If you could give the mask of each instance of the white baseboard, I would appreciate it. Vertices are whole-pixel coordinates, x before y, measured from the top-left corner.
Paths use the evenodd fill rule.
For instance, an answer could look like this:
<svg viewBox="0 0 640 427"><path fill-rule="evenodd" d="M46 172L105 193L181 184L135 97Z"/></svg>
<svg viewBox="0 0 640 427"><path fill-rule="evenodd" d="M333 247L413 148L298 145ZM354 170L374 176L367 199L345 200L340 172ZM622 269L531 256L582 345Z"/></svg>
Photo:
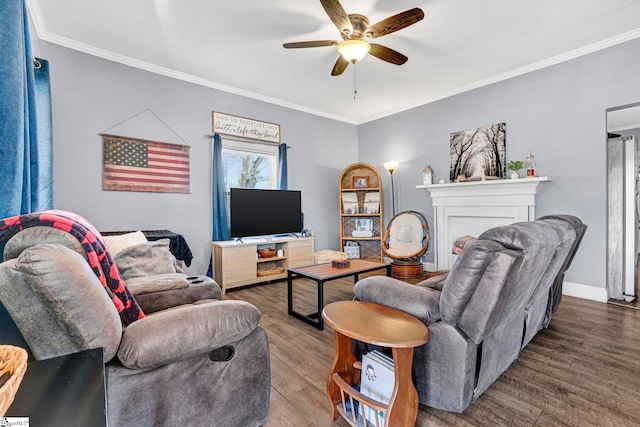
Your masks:
<svg viewBox="0 0 640 427"><path fill-rule="evenodd" d="M564 281L563 286L562 294L568 296L580 298L594 301L606 303L608 299L607 290L603 288L577 283L570 282Z"/></svg>
<svg viewBox="0 0 640 427"><path fill-rule="evenodd" d="M565 281L563 283L563 290L562 294L567 296L580 298L593 301L606 303L608 300L608 295L606 289L589 285ZM436 271L435 263L423 262L423 269L426 271Z"/></svg>
<svg viewBox="0 0 640 427"><path fill-rule="evenodd" d="M435 263L427 262L422 262L423 268L423 270L428 272L435 271L436 271Z"/></svg>

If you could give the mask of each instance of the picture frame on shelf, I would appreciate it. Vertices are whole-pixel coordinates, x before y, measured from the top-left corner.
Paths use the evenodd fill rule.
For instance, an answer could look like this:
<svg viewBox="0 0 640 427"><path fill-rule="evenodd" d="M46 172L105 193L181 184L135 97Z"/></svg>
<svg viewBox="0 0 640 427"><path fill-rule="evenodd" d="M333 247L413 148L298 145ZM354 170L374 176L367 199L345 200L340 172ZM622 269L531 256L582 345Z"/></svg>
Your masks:
<svg viewBox="0 0 640 427"><path fill-rule="evenodd" d="M367 176L353 176L353 188L356 189L365 189L369 187L369 177Z"/></svg>
<svg viewBox="0 0 640 427"><path fill-rule="evenodd" d="M343 214L359 214L359 206L357 196L357 194L353 193L342 193L342 204Z"/></svg>
<svg viewBox="0 0 640 427"><path fill-rule="evenodd" d="M380 192L367 192L364 201L364 214L378 214L380 211Z"/></svg>
<svg viewBox="0 0 640 427"><path fill-rule="evenodd" d="M372 231L373 229L373 219L369 218L357 218L355 221L355 230L358 231Z"/></svg>

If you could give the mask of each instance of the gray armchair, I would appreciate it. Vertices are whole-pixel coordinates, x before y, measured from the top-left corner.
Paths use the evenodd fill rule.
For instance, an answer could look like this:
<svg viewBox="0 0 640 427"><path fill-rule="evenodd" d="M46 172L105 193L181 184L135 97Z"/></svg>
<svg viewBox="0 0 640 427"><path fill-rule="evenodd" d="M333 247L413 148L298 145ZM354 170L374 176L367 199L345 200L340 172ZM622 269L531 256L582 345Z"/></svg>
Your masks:
<svg viewBox="0 0 640 427"><path fill-rule="evenodd" d="M549 215L538 218L542 220L547 219L556 219L564 221L574 228L576 234L576 238L563 264L550 289L549 302L547 307L547 311L544 323L544 327L548 326L552 314L556 312L560 304L562 296L562 288L565 272L569 267L585 234L587 227L581 220L576 217L569 215Z"/></svg>
<svg viewBox="0 0 640 427"><path fill-rule="evenodd" d="M88 263L76 250L60 244L40 244L24 248L17 257L0 263L0 300L18 328L35 359L40 360L94 348L103 348L106 373L108 420L110 426L257 426L265 423L268 416L270 385L269 351L265 332L259 325L260 313L253 305L239 301L220 301L207 299L158 311L123 327L116 308Z"/></svg>
<svg viewBox="0 0 640 427"><path fill-rule="evenodd" d="M414 356L413 371L420 402L426 405L460 413L490 386L517 358L521 350L540 330L548 325L547 308L553 304L551 288L569 264L565 261L575 253L579 218L564 216L494 228L483 233L478 239L466 244L448 275L433 277L414 286L388 277L374 276L359 281L354 287L355 299L378 303L402 310L418 318L430 328L430 342L416 349Z"/></svg>

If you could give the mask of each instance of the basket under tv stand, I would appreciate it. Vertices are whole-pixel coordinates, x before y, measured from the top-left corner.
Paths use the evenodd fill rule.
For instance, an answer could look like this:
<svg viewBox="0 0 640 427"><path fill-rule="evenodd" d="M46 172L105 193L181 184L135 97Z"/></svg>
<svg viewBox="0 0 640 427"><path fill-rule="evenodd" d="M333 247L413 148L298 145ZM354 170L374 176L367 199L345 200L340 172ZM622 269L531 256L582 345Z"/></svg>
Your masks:
<svg viewBox="0 0 640 427"><path fill-rule="evenodd" d="M223 294L229 289L269 281L287 279L287 269L314 264L314 237L301 237L296 236L252 238L225 241L212 241L212 277L221 286ZM269 258L262 258L258 256L257 250L264 247L273 247L277 250L282 250L283 255Z"/></svg>

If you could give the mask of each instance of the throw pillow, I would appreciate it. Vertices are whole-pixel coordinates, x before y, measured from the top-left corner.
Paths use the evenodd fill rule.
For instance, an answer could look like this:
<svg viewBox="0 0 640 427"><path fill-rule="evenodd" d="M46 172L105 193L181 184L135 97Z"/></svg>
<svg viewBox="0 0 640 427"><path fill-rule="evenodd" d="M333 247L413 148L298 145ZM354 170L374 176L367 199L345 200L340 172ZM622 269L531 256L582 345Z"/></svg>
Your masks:
<svg viewBox="0 0 640 427"><path fill-rule="evenodd" d="M103 236L104 242L112 257L114 257L124 249L131 246L142 243L146 243L147 239L142 231L135 231L137 232L128 233L120 235L108 236Z"/></svg>
<svg viewBox="0 0 640 427"><path fill-rule="evenodd" d="M130 278L156 275L172 273L176 273L175 264L175 258L169 250L169 239L160 239L160 240L138 244L125 248L113 258L120 272L125 281Z"/></svg>

